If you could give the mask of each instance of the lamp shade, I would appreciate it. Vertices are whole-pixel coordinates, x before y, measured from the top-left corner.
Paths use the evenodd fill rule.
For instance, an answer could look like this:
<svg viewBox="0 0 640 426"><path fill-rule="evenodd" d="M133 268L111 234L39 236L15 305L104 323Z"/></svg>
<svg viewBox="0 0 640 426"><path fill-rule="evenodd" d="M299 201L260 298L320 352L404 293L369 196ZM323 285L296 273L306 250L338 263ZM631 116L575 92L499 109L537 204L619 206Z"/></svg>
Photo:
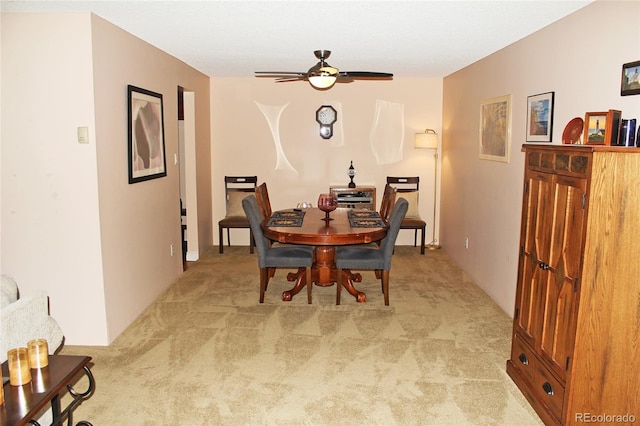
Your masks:
<svg viewBox="0 0 640 426"><path fill-rule="evenodd" d="M325 89L330 88L334 84L336 80L336 76L327 76L322 75L318 76L312 76L308 77L310 84L314 87L320 89Z"/></svg>
<svg viewBox="0 0 640 426"><path fill-rule="evenodd" d="M415 134L414 145L415 149L416 148L438 149L438 136L436 132L431 129L426 129L424 133L419 133Z"/></svg>
<svg viewBox="0 0 640 426"><path fill-rule="evenodd" d="M331 67L326 66L321 68L316 71L310 72L308 78L309 83L314 87L320 89L327 89L333 86L336 81L338 74L338 69Z"/></svg>

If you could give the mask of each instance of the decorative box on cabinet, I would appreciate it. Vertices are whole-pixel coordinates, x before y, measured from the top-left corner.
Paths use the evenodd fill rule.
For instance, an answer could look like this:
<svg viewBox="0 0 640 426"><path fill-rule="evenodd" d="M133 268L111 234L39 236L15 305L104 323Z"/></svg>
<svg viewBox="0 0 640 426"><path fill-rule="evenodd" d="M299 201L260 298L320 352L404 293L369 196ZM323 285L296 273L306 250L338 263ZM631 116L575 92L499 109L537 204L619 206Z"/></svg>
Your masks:
<svg viewBox="0 0 640 426"><path fill-rule="evenodd" d="M511 357L507 362L507 371L545 424L572 424L640 421L640 269L639 234L640 228L640 149L573 145L524 145L525 170L518 274Z"/></svg>
<svg viewBox="0 0 640 426"><path fill-rule="evenodd" d="M347 186L332 186L330 188L330 193L337 195L338 207L349 208L357 208L362 209L375 210L376 202L376 188L373 186L357 186L354 188L350 188Z"/></svg>

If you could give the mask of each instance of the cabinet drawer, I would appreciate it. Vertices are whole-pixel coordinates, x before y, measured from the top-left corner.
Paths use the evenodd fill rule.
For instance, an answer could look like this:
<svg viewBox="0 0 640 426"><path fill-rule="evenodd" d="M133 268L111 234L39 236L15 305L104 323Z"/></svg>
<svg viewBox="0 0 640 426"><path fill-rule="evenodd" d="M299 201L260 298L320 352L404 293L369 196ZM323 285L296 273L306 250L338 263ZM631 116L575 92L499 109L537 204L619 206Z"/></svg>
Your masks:
<svg viewBox="0 0 640 426"><path fill-rule="evenodd" d="M534 382L534 377L538 368L537 367L538 361L537 357L522 340L518 334L515 333L512 344L512 352L511 357L512 361L523 377L531 384Z"/></svg>
<svg viewBox="0 0 640 426"><path fill-rule="evenodd" d="M529 383L529 386L535 395L536 400L546 406L558 420L562 418L562 410L564 399L565 389L561 382L558 381L538 358L536 354L522 341L518 334L514 334L511 358L512 362L525 380Z"/></svg>

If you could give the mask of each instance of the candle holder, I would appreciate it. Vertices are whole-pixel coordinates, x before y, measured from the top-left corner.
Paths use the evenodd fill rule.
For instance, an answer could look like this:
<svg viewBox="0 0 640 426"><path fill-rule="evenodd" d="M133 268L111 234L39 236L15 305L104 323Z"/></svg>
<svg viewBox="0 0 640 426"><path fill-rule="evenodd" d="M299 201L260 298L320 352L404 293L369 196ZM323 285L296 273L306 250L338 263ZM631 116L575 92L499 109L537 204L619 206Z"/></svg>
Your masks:
<svg viewBox="0 0 640 426"><path fill-rule="evenodd" d="M31 374L29 362L28 349L24 347L10 349L7 353L8 365L10 380L10 385L15 386L21 386L31 382Z"/></svg>
<svg viewBox="0 0 640 426"><path fill-rule="evenodd" d="M348 170L348 175L350 179L350 183L348 185L349 188L354 188L357 186L356 185L353 180L355 176L356 172L354 166L353 168L353 163L351 160L350 166Z"/></svg>
<svg viewBox="0 0 640 426"><path fill-rule="evenodd" d="M37 369L46 367L48 364L48 344L46 339L33 339L28 342L27 345L29 356L29 361L31 369Z"/></svg>

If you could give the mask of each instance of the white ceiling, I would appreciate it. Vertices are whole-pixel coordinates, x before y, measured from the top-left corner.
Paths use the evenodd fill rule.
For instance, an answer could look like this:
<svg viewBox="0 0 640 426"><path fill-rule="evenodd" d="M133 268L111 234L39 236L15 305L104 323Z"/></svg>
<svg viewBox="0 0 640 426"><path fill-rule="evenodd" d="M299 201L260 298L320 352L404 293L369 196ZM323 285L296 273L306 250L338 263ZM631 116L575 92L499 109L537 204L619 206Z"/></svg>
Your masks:
<svg viewBox="0 0 640 426"><path fill-rule="evenodd" d="M444 77L508 45L589 4L594 0L550 1L342 1L320 0L292 1L84 1L61 1L1 0L1 12L47 12L90 11L211 76L253 76L254 71L305 71L317 62L312 51L323 49L333 51L328 63L344 71L371 71L390 72L398 76Z"/></svg>

